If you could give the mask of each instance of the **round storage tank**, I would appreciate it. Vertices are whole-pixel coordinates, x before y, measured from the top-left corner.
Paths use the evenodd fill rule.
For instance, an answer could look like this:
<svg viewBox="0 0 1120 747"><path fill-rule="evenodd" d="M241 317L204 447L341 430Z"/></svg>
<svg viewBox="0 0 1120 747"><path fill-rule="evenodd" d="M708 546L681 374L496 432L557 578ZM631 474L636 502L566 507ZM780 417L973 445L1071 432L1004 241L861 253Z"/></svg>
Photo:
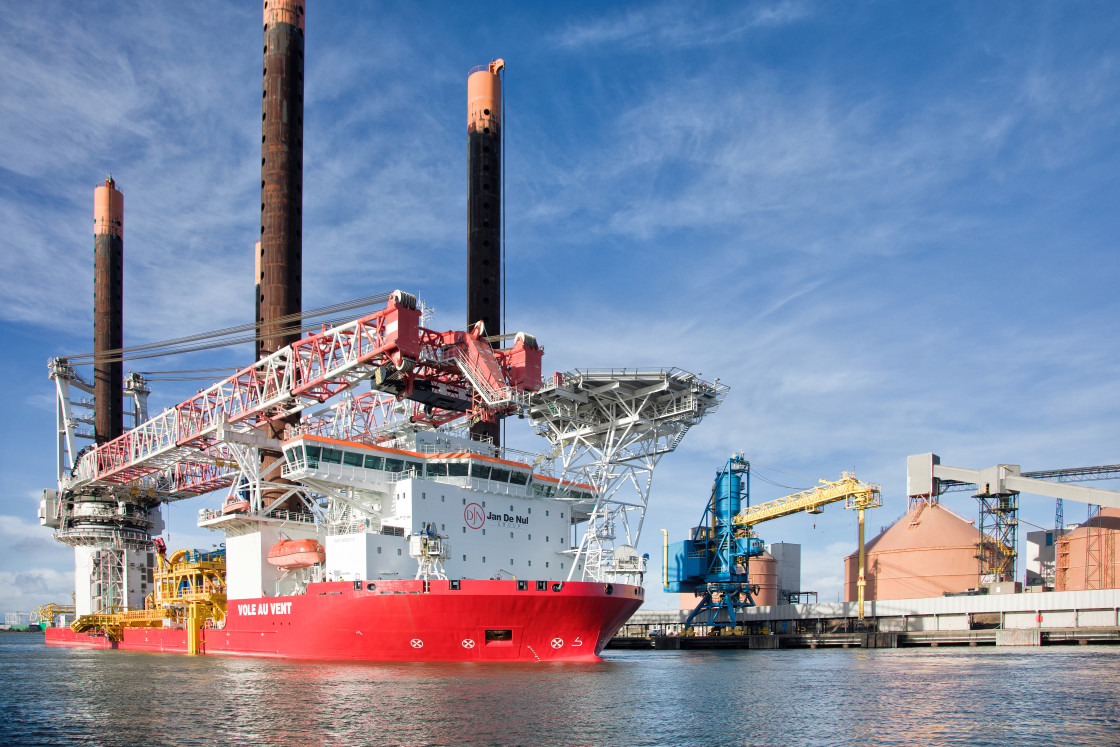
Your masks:
<svg viewBox="0 0 1120 747"><path fill-rule="evenodd" d="M777 561L768 551L759 556L750 559L748 568L750 583L759 585L759 591L754 597L755 605L760 606L770 606L778 604L777 569Z"/></svg>
<svg viewBox="0 0 1120 747"><path fill-rule="evenodd" d="M865 599L870 600L942 597L945 592L962 592L977 587L979 580L977 553L978 529L970 522L939 504L923 502L866 544ZM845 601L857 601L858 551L845 558Z"/></svg>
<svg viewBox="0 0 1120 747"><path fill-rule="evenodd" d="M1103 508L1097 515L1077 527L1058 540L1055 547L1055 591L1074 591L1094 589L1118 588L1118 578L1117 567L1120 563L1120 545L1117 541L1117 536L1120 532L1120 509Z"/></svg>

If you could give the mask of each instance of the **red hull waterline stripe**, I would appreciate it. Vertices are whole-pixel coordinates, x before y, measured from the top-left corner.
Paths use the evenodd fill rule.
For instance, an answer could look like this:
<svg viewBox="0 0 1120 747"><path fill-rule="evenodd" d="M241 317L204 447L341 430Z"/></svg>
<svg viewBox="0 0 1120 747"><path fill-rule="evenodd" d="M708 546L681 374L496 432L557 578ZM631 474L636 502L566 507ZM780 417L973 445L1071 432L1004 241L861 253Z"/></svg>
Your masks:
<svg viewBox="0 0 1120 747"><path fill-rule="evenodd" d="M393 661L596 661L607 642L644 601L644 589L632 584L515 580L429 581L400 581L331 582L310 584L305 595L229 601L225 627L201 629L201 654L303 659ZM46 630L47 645L179 653L187 653L187 630L180 628L125 628L120 642L63 627Z"/></svg>

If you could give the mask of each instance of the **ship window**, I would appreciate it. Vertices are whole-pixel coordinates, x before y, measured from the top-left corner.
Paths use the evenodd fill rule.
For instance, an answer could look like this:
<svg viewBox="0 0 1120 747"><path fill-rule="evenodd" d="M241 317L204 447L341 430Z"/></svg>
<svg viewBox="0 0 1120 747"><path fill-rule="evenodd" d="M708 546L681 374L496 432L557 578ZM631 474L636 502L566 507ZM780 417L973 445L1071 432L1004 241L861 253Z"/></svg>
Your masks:
<svg viewBox="0 0 1120 747"><path fill-rule="evenodd" d="M510 566L513 567L514 565L514 559L511 558L509 562Z"/></svg>
<svg viewBox="0 0 1120 747"><path fill-rule="evenodd" d="M466 526L462 527L462 533L466 533Z"/></svg>
<svg viewBox="0 0 1120 747"><path fill-rule="evenodd" d="M367 469L373 469L382 470L384 467L384 461L383 457L370 455L365 455L364 460L364 467Z"/></svg>
<svg viewBox="0 0 1120 747"><path fill-rule="evenodd" d="M509 482L509 470L493 467L491 470L491 480L499 482Z"/></svg>
<svg viewBox="0 0 1120 747"><path fill-rule="evenodd" d="M550 540L549 536L546 536L546 542L547 544Z"/></svg>
<svg viewBox="0 0 1120 747"><path fill-rule="evenodd" d="M510 538L514 538L514 532L511 531L510 534Z"/></svg>
<svg viewBox="0 0 1120 747"><path fill-rule="evenodd" d="M546 517L549 516L549 512L550 511L546 510Z"/></svg>
<svg viewBox="0 0 1120 747"><path fill-rule="evenodd" d="M465 561L467 560L467 556L465 555L463 555L462 558L463 561Z"/></svg>
<svg viewBox="0 0 1120 747"><path fill-rule="evenodd" d="M377 547L377 554L382 554L382 549L381 547Z"/></svg>
<svg viewBox="0 0 1120 747"><path fill-rule="evenodd" d="M445 502L445 496L441 495L440 497L441 499L441 503Z"/></svg>
<svg viewBox="0 0 1120 747"><path fill-rule="evenodd" d="M531 560L529 560L528 562L527 560L527 564L530 568L531 566Z"/></svg>
<svg viewBox="0 0 1120 747"><path fill-rule="evenodd" d="M350 466L361 467L363 463L363 455L358 453L344 452L343 457L343 464Z"/></svg>
<svg viewBox="0 0 1120 747"><path fill-rule="evenodd" d="M520 485L524 485L528 484L529 475L519 472L511 472L510 482L514 484Z"/></svg>
<svg viewBox="0 0 1120 747"><path fill-rule="evenodd" d="M323 447L322 450L322 461L326 463L337 464L341 463L342 453L340 450Z"/></svg>
<svg viewBox="0 0 1120 747"><path fill-rule="evenodd" d="M442 477L448 475L448 465L445 463L440 463L438 464L429 464L427 468L427 474L430 476Z"/></svg>
<svg viewBox="0 0 1120 747"><path fill-rule="evenodd" d="M510 508L510 509L511 514L514 510L514 507L511 503Z"/></svg>
<svg viewBox="0 0 1120 747"><path fill-rule="evenodd" d="M564 513L562 512L560 516L560 518L564 519Z"/></svg>
<svg viewBox="0 0 1120 747"><path fill-rule="evenodd" d="M306 448L308 466L316 466L320 457L320 448L317 446L310 446L309 444Z"/></svg>
<svg viewBox="0 0 1120 747"><path fill-rule="evenodd" d="M400 459L386 457L385 462L385 470L389 472L399 472L403 471L404 465L404 461Z"/></svg>
<svg viewBox="0 0 1120 747"><path fill-rule="evenodd" d="M484 536L486 534L486 530L484 527L481 531Z"/></svg>
<svg viewBox="0 0 1120 747"><path fill-rule="evenodd" d="M485 643L512 641L512 630L485 630Z"/></svg>
<svg viewBox="0 0 1120 747"><path fill-rule="evenodd" d="M531 534L528 535L528 540L531 541L532 537L531 539Z"/></svg>
<svg viewBox="0 0 1120 747"><path fill-rule="evenodd" d="M549 563L550 562L546 561L545 566L547 568L549 567Z"/></svg>
<svg viewBox="0 0 1120 747"><path fill-rule="evenodd" d="M402 553L401 549L398 548L397 551L397 555L400 556L402 555Z"/></svg>
<svg viewBox="0 0 1120 747"><path fill-rule="evenodd" d="M445 531L446 529L446 528L445 524L441 524L441 531Z"/></svg>
<svg viewBox="0 0 1120 747"><path fill-rule="evenodd" d="M486 557L484 556L482 556L481 561L482 559L482 563L486 563Z"/></svg>
<svg viewBox="0 0 1120 747"><path fill-rule="evenodd" d="M411 461L405 461L406 469L411 475L416 476L423 475L423 463Z"/></svg>
<svg viewBox="0 0 1120 747"><path fill-rule="evenodd" d="M448 475L451 477L464 477L468 475L469 465L463 461L458 463L452 463L447 465L448 469Z"/></svg>
<svg viewBox="0 0 1120 747"><path fill-rule="evenodd" d="M477 478L484 479L488 479L490 474L490 467L487 465L473 464L471 467L471 476Z"/></svg>

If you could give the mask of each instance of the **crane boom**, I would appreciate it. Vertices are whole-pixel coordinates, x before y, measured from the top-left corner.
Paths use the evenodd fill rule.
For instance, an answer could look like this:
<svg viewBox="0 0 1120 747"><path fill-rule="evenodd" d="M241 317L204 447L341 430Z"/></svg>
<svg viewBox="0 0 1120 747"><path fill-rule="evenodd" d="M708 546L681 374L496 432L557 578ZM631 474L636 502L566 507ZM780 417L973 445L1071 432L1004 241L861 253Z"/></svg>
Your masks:
<svg viewBox="0 0 1120 747"><path fill-rule="evenodd" d="M478 345L474 339L483 331L437 333L419 326L420 314L413 296L396 291L384 309L345 324L304 337L228 377L84 455L59 487L74 490L90 485L129 485L162 470L187 471L184 481L197 491L225 484L228 478L205 464L204 453L219 441L222 428L249 432L269 422L286 417L323 402L373 375L382 391L429 404L424 415L413 420L448 420L472 414L515 409L524 392L539 389L541 352L532 336L520 335L512 349L504 350ZM489 392L481 398L473 381L485 377Z"/></svg>
<svg viewBox="0 0 1120 747"><path fill-rule="evenodd" d="M845 471L839 480L833 481L820 480L820 485L794 494L743 509L733 520L733 524L750 527L763 522L803 511L814 512L825 505L844 500L847 508L860 509L872 508L881 505L881 486L864 483Z"/></svg>

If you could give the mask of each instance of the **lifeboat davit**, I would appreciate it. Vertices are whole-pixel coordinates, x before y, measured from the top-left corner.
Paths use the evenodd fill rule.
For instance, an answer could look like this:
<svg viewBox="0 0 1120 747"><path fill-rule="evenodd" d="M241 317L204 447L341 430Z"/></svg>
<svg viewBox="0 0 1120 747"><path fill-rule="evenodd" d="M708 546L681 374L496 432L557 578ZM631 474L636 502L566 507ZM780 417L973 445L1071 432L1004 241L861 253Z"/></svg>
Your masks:
<svg viewBox="0 0 1120 747"><path fill-rule="evenodd" d="M282 539L270 548L267 559L269 563L282 569L289 570L300 569L323 563L325 559L325 552L323 546L317 541L313 539Z"/></svg>
<svg viewBox="0 0 1120 747"><path fill-rule="evenodd" d="M223 514L247 512L250 507L250 502L237 496L231 496L226 499L222 509Z"/></svg>

